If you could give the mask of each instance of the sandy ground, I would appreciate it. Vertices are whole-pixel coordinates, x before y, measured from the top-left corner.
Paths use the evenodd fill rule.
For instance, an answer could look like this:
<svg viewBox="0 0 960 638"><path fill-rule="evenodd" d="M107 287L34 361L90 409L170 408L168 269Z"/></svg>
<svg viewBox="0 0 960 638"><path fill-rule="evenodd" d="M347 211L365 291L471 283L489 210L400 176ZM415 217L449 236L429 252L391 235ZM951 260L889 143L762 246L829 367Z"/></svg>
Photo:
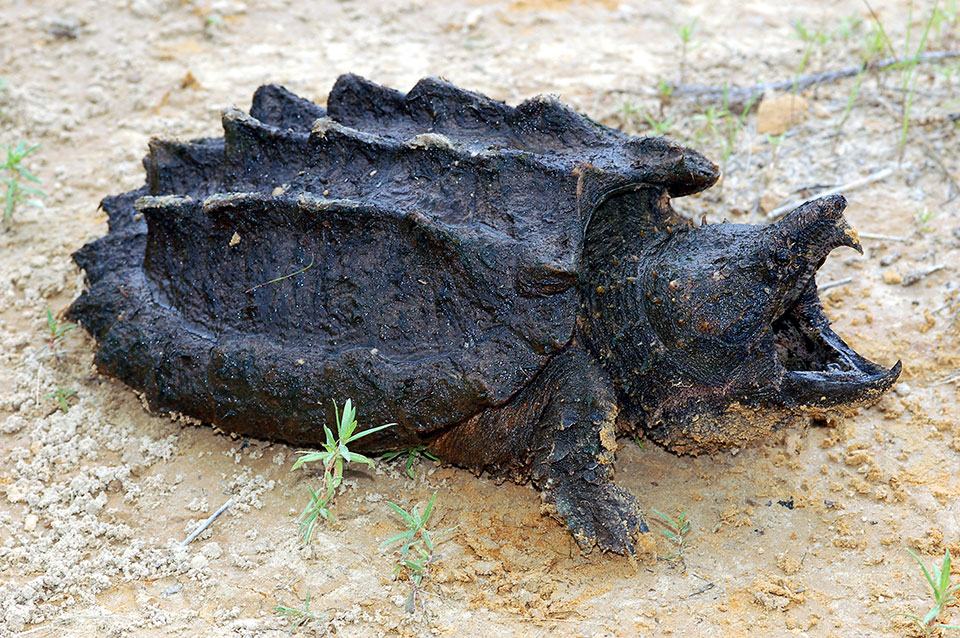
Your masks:
<svg viewBox="0 0 960 638"><path fill-rule="evenodd" d="M672 121L669 133L721 161L724 146L708 126L708 99L658 99L657 80L717 85L793 79L807 50L791 22L830 34L809 52L803 74L858 64L870 17L859 2L824 3L795 9L784 3L703 2L429 1L258 2L122 0L107 2L0 1L0 143L43 143L27 162L48 194L41 208L20 207L0 238L0 636L283 636L292 626L272 608L303 605L326 617L298 628L300 635L837 636L910 635L900 611L924 615L932 602L908 547L930 564L949 547L960 556L960 399L957 318L960 223L950 181L958 178L958 60L918 68L906 153L898 165L902 72L867 76L845 124L837 135L854 79L802 91L808 110L777 146L759 131L756 111L746 116L730 153L722 187L675 205L693 218L758 222L783 201L892 168L894 174L848 193L848 218L864 234L865 256L839 251L824 265L819 282L851 281L823 293L836 328L859 352L888 365L904 360L901 383L877 405L835 425L792 430L744 449L693 458L621 440L617 478L650 508L675 513L683 507L692 523L684 562L664 559L674 550L667 538L653 536L659 555L635 566L621 557L579 554L565 529L539 512L536 492L423 461L411 480L396 463L350 472L334 507L339 519L301 548L295 522L315 475L289 472L295 452L286 445L236 438L167 414L151 414L129 388L95 373L92 340L78 328L57 343L58 358L46 351L44 305L59 313L83 287L69 254L107 230L99 199L142 184L141 158L150 137L219 135L218 108L234 103L246 108L257 85L273 81L321 102L338 74L350 71L405 91L423 75L438 75L510 103L549 92L607 124L644 134L651 118ZM396 558L379 544L401 528L384 503L424 504L436 492L434 528L457 528L442 542L413 614L403 608L411 585L390 576ZM908 11L906 2L876 2L874 6L898 52L903 50ZM187 549L179 542L231 496L235 504ZM956 20L931 33L928 50L959 49ZM676 26L698 20L684 66ZM926 2L914 12L913 43L931 11ZM50 393L76 389L63 413ZM945 266L908 287L911 274ZM941 619L960 623L960 610L950 607Z"/></svg>

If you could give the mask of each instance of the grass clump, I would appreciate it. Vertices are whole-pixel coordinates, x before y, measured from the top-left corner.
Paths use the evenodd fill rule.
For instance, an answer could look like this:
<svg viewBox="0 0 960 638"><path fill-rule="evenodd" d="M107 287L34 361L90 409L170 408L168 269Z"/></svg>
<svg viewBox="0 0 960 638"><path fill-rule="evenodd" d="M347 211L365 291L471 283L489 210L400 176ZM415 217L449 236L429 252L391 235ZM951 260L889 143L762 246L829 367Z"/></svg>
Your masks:
<svg viewBox="0 0 960 638"><path fill-rule="evenodd" d="M675 25L675 29L681 40L680 80L681 84L686 81L686 69L688 52L700 45L692 45L693 34L697 24L697 19L693 19L689 24Z"/></svg>
<svg viewBox="0 0 960 638"><path fill-rule="evenodd" d="M651 510L661 519L668 529L662 530L662 534L667 538L676 544L676 551L665 557L667 559L683 559L683 553L687 546L687 537L691 529L691 525L685 514L685 508L682 508L678 517L675 519L664 513L655 509Z"/></svg>
<svg viewBox="0 0 960 638"><path fill-rule="evenodd" d="M931 567L933 574L928 570L921 559L912 551L908 549L909 553L919 565L932 591L934 601L934 605L922 618L916 615L907 613L898 613L893 615L907 617L915 623L924 636L932 636L935 629L945 629L960 630L960 626L934 622L949 603L957 600L955 594L960 588L960 584L950 584L951 555L948 549L946 552L940 569L935 564Z"/></svg>
<svg viewBox="0 0 960 638"><path fill-rule="evenodd" d="M725 177L729 160L734 153L739 135L743 128L747 116L760 94L752 95L745 103L739 115L732 111L728 93L728 87L724 87L722 106L718 107L710 106L701 114L694 116L695 120L703 121L703 128L714 136L720 148L722 160L721 172Z"/></svg>
<svg viewBox="0 0 960 638"><path fill-rule="evenodd" d="M414 466L418 459L422 456L434 461L439 461L440 459L427 450L427 446L421 445L402 450L394 451L384 453L381 458L386 461L391 461L406 454L405 469L406 474L412 479L416 479L416 474L414 470Z"/></svg>
<svg viewBox="0 0 960 638"><path fill-rule="evenodd" d="M441 536L452 532L455 527L439 532L430 532L426 527L433 510L436 498L435 492L421 515L415 505L409 513L391 501L386 504L405 522L407 529L382 543L380 548L401 545L397 551L398 561L392 572L395 576L405 575L411 583L411 591L406 604L407 613L413 613L422 582L426 575L430 564L434 561L436 554L436 545Z"/></svg>
<svg viewBox="0 0 960 638"><path fill-rule="evenodd" d="M310 594L308 590L302 609L288 607L283 605L278 605L274 607L274 612L280 616L293 618L294 622L289 631L291 635L299 628L309 622L314 621L319 621L327 618L327 614L315 614L309 610Z"/></svg>
<svg viewBox="0 0 960 638"><path fill-rule="evenodd" d="M56 399L59 404L59 409L64 413L68 412L69 407L67 399L77 393L76 389L65 389L59 386L56 391L46 395L46 399Z"/></svg>
<svg viewBox="0 0 960 638"><path fill-rule="evenodd" d="M299 517L300 528L299 533L303 542L307 543L312 539L316 526L320 519L329 520L333 519L330 507L336 491L342 482L344 463L360 463L373 466L372 460L363 455L349 450L348 445L365 436L395 425L395 423L386 424L357 432L356 412L351 400L347 398L341 414L334 403L337 426L337 434L335 438L329 427L324 426L326 440L321 451L297 451L302 455L294 464L291 470L295 470L307 463L320 462L324 465L320 490L309 488L310 500Z"/></svg>
<svg viewBox="0 0 960 638"><path fill-rule="evenodd" d="M899 160L902 164L909 128L911 112L918 77L917 68L921 56L926 48L929 36L935 23L940 24L938 18L946 15L940 8L939 1L935 1L931 14L920 37L915 49L911 52L911 44L914 2L909 3L903 52L906 62L895 66L901 68L901 96L900 115L901 121L899 145ZM896 52L883 24L868 2L867 4L876 27L879 39L889 51L892 57L896 57Z"/></svg>
<svg viewBox="0 0 960 638"><path fill-rule="evenodd" d="M74 324L61 324L52 312L48 306L45 306L45 310L49 339L49 346L51 351L55 351L56 345L60 340L64 338L65 334L77 326Z"/></svg>
<svg viewBox="0 0 960 638"><path fill-rule="evenodd" d="M32 195L36 197L46 197L46 194L39 190L22 184L23 179L35 183L40 183L40 180L23 167L22 162L28 155L41 146L38 144L27 148L25 142L21 141L15 146L0 146L6 153L6 158L3 164L0 164L0 179L6 186L4 198L4 206L3 221L11 220L18 205L25 203L39 208L41 204L35 199L25 199L23 195Z"/></svg>

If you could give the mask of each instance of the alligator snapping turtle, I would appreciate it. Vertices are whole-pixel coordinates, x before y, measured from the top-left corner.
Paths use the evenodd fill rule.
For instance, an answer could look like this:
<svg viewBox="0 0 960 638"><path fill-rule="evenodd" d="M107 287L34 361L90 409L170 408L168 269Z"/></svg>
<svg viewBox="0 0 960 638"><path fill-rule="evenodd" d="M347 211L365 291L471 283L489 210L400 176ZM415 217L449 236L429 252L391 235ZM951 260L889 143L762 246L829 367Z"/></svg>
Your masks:
<svg viewBox="0 0 960 638"><path fill-rule="evenodd" d="M186 413L230 431L302 444L320 443L332 402L358 398L368 424L395 421L398 425L361 440L367 452L425 445L445 461L536 485L548 512L566 522L581 547L629 553L646 525L634 495L611 482L617 436L641 432L677 452L697 453L741 443L803 416L865 404L890 387L900 374L900 363L888 370L858 355L831 330L818 298L813 275L832 248L862 248L842 216L845 200L837 195L804 204L773 225L695 225L673 211L669 199L705 190L718 179L718 168L698 153L663 138L635 138L596 123L549 97L537 97L514 108L436 79L423 79L406 95L348 74L335 82L326 110L275 85L263 86L255 93L250 115L229 107L222 114L224 137L181 141L153 140L145 160L146 186L102 201L109 218L109 234L84 246L73 258L86 272L87 288L68 310L99 342L98 369L144 393L152 406Z"/></svg>

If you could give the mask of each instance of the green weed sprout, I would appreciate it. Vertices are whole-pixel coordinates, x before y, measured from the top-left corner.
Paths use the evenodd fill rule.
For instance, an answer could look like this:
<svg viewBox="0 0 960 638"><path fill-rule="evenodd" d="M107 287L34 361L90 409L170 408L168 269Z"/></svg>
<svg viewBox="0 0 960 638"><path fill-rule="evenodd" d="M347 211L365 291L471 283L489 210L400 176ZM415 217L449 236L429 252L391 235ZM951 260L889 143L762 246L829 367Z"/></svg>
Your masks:
<svg viewBox="0 0 960 638"><path fill-rule="evenodd" d="M863 53L863 61L860 69L855 77L854 84L848 96L844 111L836 128L835 135L839 140L839 135L844 125L848 119L860 90L864 79L869 69L870 62L883 50L883 40L885 36L881 29L874 27L871 33L864 42Z"/></svg>
<svg viewBox="0 0 960 638"><path fill-rule="evenodd" d="M398 563L392 572L395 576L406 571L412 586L410 595L407 600L406 609L408 613L413 613L422 582L435 555L436 545L442 535L452 532L454 528L439 532L431 533L426 527L433 510L437 494L434 493L421 516L415 505L410 514L391 501L386 504L406 523L407 529L382 543L381 548L400 544Z"/></svg>
<svg viewBox="0 0 960 638"><path fill-rule="evenodd" d="M918 208L915 215L916 223L918 230L923 233L932 231L935 229L928 223L940 215L941 211L931 211L927 206L922 208Z"/></svg>
<svg viewBox="0 0 960 638"><path fill-rule="evenodd" d="M661 77L658 79L657 92L662 104L670 99L674 90L674 86Z"/></svg>
<svg viewBox="0 0 960 638"><path fill-rule="evenodd" d="M705 122L707 130L713 134L721 148L722 164L721 169L722 175L726 174L728 161L734 151L739 134L743 127L746 118L759 94L753 95L746 103L741 114L737 115L731 111L728 94L728 87L724 86L722 107L718 109L713 106L708 107L703 114L698 115L694 118Z"/></svg>
<svg viewBox="0 0 960 638"><path fill-rule="evenodd" d="M768 144L770 144L773 150L772 155L772 159L770 165L770 169L773 170L776 166L779 154L779 150L785 138L785 132L778 135L772 135L768 133L765 133L765 138Z"/></svg>
<svg viewBox="0 0 960 638"><path fill-rule="evenodd" d="M670 129L674 123L673 119L668 118L661 120L657 120L647 113L645 111L644 116L647 122L657 135L665 135Z"/></svg>
<svg viewBox="0 0 960 638"><path fill-rule="evenodd" d="M423 456L434 461L439 461L440 459L426 449L426 445L420 445L403 450L387 452L383 454L381 458L386 461L391 461L402 455L406 455L405 472L411 479L415 479L416 475L413 466L419 457Z"/></svg>
<svg viewBox="0 0 960 638"><path fill-rule="evenodd" d="M723 156L723 171L725 174L727 162L734 149L738 135L742 128L746 117L750 111L759 94L753 94L744 106L742 113L738 116L732 113L729 107L727 91L725 86L723 101L723 111L725 115L723 119L725 129L724 133Z"/></svg>
<svg viewBox="0 0 960 638"><path fill-rule="evenodd" d="M919 59L925 48L929 34L939 14L939 0L935 0L930 18L927 22L919 43L913 54L909 53L913 18L913 2L909 4L904 45L904 50L906 61L902 66L903 71L901 85L902 100L901 105L901 131L899 143L899 161L902 162L909 128L910 114L918 76L916 69ZM893 57L896 57L895 50L880 20L867 3L881 38Z"/></svg>
<svg viewBox="0 0 960 638"><path fill-rule="evenodd" d="M319 519L332 520L333 516L329 509L336 491L342 482L344 463L362 463L373 466L373 461L364 455L348 450L348 444L368 435L395 425L395 423L386 424L357 432L356 412L351 400L347 398L341 414L334 403L337 425L337 435L336 439L329 428L324 426L326 438L322 451L297 451L302 455L294 464L291 470L295 470L305 464L318 461L323 463L323 476L320 491L309 488L310 500L299 517L301 538L305 544L311 540Z"/></svg>
<svg viewBox="0 0 960 638"><path fill-rule="evenodd" d="M67 332L75 328L76 324L60 324L53 314L49 307L45 305L45 310L49 335L49 345L52 352L55 348L56 344L64 337Z"/></svg>
<svg viewBox="0 0 960 638"><path fill-rule="evenodd" d="M7 186L4 198L4 210L3 221L11 219L18 205L24 203L37 207L42 205L34 199L24 200L24 194L33 195L39 197L46 197L46 194L39 190L21 184L21 180L25 179L31 182L40 183L39 179L26 170L21 164L28 155L40 147L39 143L27 149L25 142L21 141L15 146L1 146L6 152L6 161L0 165L0 172L6 171L6 176L0 176L0 180Z"/></svg>
<svg viewBox="0 0 960 638"><path fill-rule="evenodd" d="M58 387L56 391L44 396L48 399L57 399L59 403L59 408L63 413L67 413L69 408L67 401L67 398L77 393L77 390L73 389L65 390L61 387Z"/></svg>
<svg viewBox="0 0 960 638"><path fill-rule="evenodd" d="M666 559L670 559L677 558L682 560L682 555L687 545L687 535L690 531L691 525L685 514L685 508L682 508L680 514L676 520L661 511L654 509L652 511L663 520L661 521L670 529L662 530L662 534L677 545L677 550L673 553L667 556Z"/></svg>
<svg viewBox="0 0 960 638"><path fill-rule="evenodd" d="M898 613L893 615L906 617L914 621L924 636L932 636L932 630L938 628L960 630L960 626L934 622L948 604L956 600L955 592L960 591L960 584L950 585L951 557L949 550L946 551L941 567L939 569L934 563L932 567L933 575L927 569L921 559L912 551L908 549L909 553L919 565L932 591L935 604L922 618L912 614L904 613Z"/></svg>
<svg viewBox="0 0 960 638"><path fill-rule="evenodd" d="M899 145L900 160L902 161L908 133L911 109L916 87L917 77L916 68L919 58L926 46L927 39L936 16L939 3L935 1L932 13L923 32L919 43L904 72L902 86L904 98L902 105L902 127ZM904 51L909 55L911 26L913 9L913 4L910 2Z"/></svg>
<svg viewBox="0 0 960 638"><path fill-rule="evenodd" d="M686 62L688 52L697 46L690 46L695 28L698 20L694 19L691 23L675 27L677 32L681 39L682 44L681 49L680 74L681 78L681 83L685 82Z"/></svg>
<svg viewBox="0 0 960 638"><path fill-rule="evenodd" d="M292 608L282 605L278 605L274 607L274 612L281 616L290 617L295 619L293 624L289 632L291 635L300 627L308 622L322 620L328 617L325 613L318 615L309 611L310 594L308 590L304 603L303 609Z"/></svg>

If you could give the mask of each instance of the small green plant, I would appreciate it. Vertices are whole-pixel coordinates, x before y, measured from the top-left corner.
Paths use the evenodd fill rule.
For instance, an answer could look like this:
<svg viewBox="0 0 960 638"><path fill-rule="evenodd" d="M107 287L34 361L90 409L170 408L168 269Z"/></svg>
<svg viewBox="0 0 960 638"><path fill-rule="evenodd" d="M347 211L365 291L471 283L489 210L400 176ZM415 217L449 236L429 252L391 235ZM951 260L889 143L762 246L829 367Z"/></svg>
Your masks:
<svg viewBox="0 0 960 638"><path fill-rule="evenodd" d="M20 181L24 179L39 184L40 180L33 175L22 166L23 160L40 146L39 144L27 148L25 142L21 141L15 146L0 146L6 153L6 160L0 167L0 172L5 172L6 176L0 176L0 180L6 185L3 220L6 221L11 219L18 205L24 203L37 207L42 207L36 199L24 199L24 194L40 197L46 197L45 193L34 188L25 186Z"/></svg>
<svg viewBox="0 0 960 638"><path fill-rule="evenodd" d="M694 116L694 119L704 122L704 127L716 138L721 150L722 163L721 170L722 174L726 174L728 162L736 147L737 140L746 118L759 94L752 95L748 101L744 104L742 112L738 115L731 111L727 88L725 85L724 89L722 106L718 108L710 105L702 114Z"/></svg>
<svg viewBox="0 0 960 638"><path fill-rule="evenodd" d="M934 629L947 629L960 630L960 626L934 622L948 604L956 600L955 592L960 591L960 584L950 584L951 556L947 549L940 569L934 563L932 567L933 575L928 570L921 559L912 551L908 549L909 553L919 565L932 591L934 599L934 605L922 618L913 614L903 613L893 614L897 616L903 616L914 621L924 636L931 636Z"/></svg>
<svg viewBox="0 0 960 638"><path fill-rule="evenodd" d="M59 386L56 391L46 395L46 399L56 399L59 404L59 408L63 413L67 413L69 408L67 400L71 396L76 394L78 390L72 389L66 390Z"/></svg>
<svg viewBox="0 0 960 638"><path fill-rule="evenodd" d="M412 479L417 478L414 469L414 465L421 456L425 457L434 461L439 461L440 459L427 450L427 446L421 445L402 450L394 451L384 453L381 458L386 461L391 461L402 455L406 455L405 470L406 474Z"/></svg>
<svg viewBox="0 0 960 638"><path fill-rule="evenodd" d="M956 23L958 15L958 0L950 0L949 6L945 7L941 7L938 2L934 7L933 12L933 28L937 39L941 39L943 35L944 26L947 26L948 33Z"/></svg>
<svg viewBox="0 0 960 638"><path fill-rule="evenodd" d="M836 127L835 135L839 140L839 135L843 127L850 115L862 85L862 83L869 69L870 62L882 51L884 35L881 30L875 27L865 41L862 54L863 59L861 67L856 76L843 113Z"/></svg>
<svg viewBox="0 0 960 638"><path fill-rule="evenodd" d="M681 50L680 71L681 83L685 82L686 64L688 51L694 49L697 45L691 46L694 31L697 23L697 18L688 24L681 25L674 27L681 39Z"/></svg>
<svg viewBox="0 0 960 638"><path fill-rule="evenodd" d="M641 451L645 451L645 440L638 434L634 436L634 439L636 443L639 447Z"/></svg>
<svg viewBox="0 0 960 638"><path fill-rule="evenodd" d="M913 18L913 2L909 3L904 44L904 57L908 60L903 64L898 66L902 69L901 82L901 131L899 143L899 161L902 162L909 128L911 110L918 77L916 70L921 55L926 47L927 40L938 14L939 0L936 0L929 18L915 50L911 53L911 38ZM881 38L893 57L896 57L895 50L878 16L867 3Z"/></svg>
<svg viewBox="0 0 960 638"><path fill-rule="evenodd" d="M862 29L863 21L858 15L854 13L847 17L840 18L837 27L832 32L831 37L847 40L851 38L856 33Z"/></svg>
<svg viewBox="0 0 960 638"><path fill-rule="evenodd" d="M56 345L60 340L64 338L65 334L77 326L74 324L61 324L54 315L48 306L45 306L45 310L49 339L49 346L51 351L55 351Z"/></svg>
<svg viewBox="0 0 960 638"><path fill-rule="evenodd" d="M678 517L675 519L664 513L655 509L652 510L662 521L669 529L661 531L663 535L676 544L676 551L667 556L666 559L671 559L676 558L682 560L684 551L687 545L687 536L690 530L691 525L685 514L685 508L682 508Z"/></svg>
<svg viewBox="0 0 960 638"><path fill-rule="evenodd" d="M930 232L934 230L934 228L928 224L940 215L942 211L932 211L927 207L923 207L922 209L918 208L915 215L917 227L920 232Z"/></svg>
<svg viewBox="0 0 960 638"><path fill-rule="evenodd" d="M330 506L337 489L342 483L344 463L361 463L373 466L373 461L364 455L349 450L347 445L373 433L395 425L391 423L356 432L357 426L356 413L351 400L347 398L341 414L334 403L337 426L337 434L336 439L328 427L324 426L326 440L321 451L297 451L302 455L293 465L292 472L305 464L318 461L323 463L323 472L321 488L316 491L309 487L310 500L299 517L301 539L306 544L312 539L316 526L320 519L333 520Z"/></svg>
<svg viewBox="0 0 960 638"><path fill-rule="evenodd" d="M785 138L785 132L778 135L772 135L768 133L765 133L765 138L768 144L770 144L773 150L772 157L770 165L770 169L773 170L776 166L778 158L780 146L781 146Z"/></svg>
<svg viewBox="0 0 960 638"><path fill-rule="evenodd" d="M202 32L205 38L209 39L213 39L218 31L220 30L223 24L223 19L218 13L209 13L202 17L203 21Z"/></svg>
<svg viewBox="0 0 960 638"><path fill-rule="evenodd" d="M658 79L657 92L662 104L670 100L674 90L674 86L661 77Z"/></svg>
<svg viewBox="0 0 960 638"><path fill-rule="evenodd" d="M319 621L329 617L325 614L321 614L317 615L309 610L310 594L308 590L302 609L293 608L282 605L278 605L274 607L274 611L277 615L294 618L294 622L289 631L291 635L299 628L310 621Z"/></svg>
<svg viewBox="0 0 960 638"><path fill-rule="evenodd" d="M645 112L644 117L651 128L657 135L665 135L670 129L673 124L673 119L656 120L652 116Z"/></svg>
<svg viewBox="0 0 960 638"><path fill-rule="evenodd" d="M799 20L795 20L791 23L794 29L794 37L804 42L812 42L818 45L823 45L830 39L829 35L819 28L814 31L809 29Z"/></svg>
<svg viewBox="0 0 960 638"><path fill-rule="evenodd" d="M415 505L410 513L391 501L386 504L405 522L407 529L382 543L381 548L399 544L398 562L392 572L395 575L406 574L411 582L411 591L406 604L407 613L413 613L422 582L428 571L429 566L435 558L436 546L442 536L451 532L456 528L431 533L426 526L432 513L436 498L436 493L434 493L421 516Z"/></svg>
<svg viewBox="0 0 960 638"><path fill-rule="evenodd" d="M902 117L901 135L899 145L899 156L902 161L909 129L910 116L918 75L916 69L920 56L925 49L927 40L936 15L939 3L935 2L933 10L920 39L916 49L903 73L902 91L904 96L901 109ZM905 52L909 57L910 49L911 26L913 11L913 2L909 6L906 36L904 47Z"/></svg>
<svg viewBox="0 0 960 638"><path fill-rule="evenodd" d="M821 47L826 43L828 36L818 29L811 34L801 23L797 21L793 25L798 37L802 40L808 43L796 71L792 91L792 95L796 96L799 86L799 80L815 48Z"/></svg>

